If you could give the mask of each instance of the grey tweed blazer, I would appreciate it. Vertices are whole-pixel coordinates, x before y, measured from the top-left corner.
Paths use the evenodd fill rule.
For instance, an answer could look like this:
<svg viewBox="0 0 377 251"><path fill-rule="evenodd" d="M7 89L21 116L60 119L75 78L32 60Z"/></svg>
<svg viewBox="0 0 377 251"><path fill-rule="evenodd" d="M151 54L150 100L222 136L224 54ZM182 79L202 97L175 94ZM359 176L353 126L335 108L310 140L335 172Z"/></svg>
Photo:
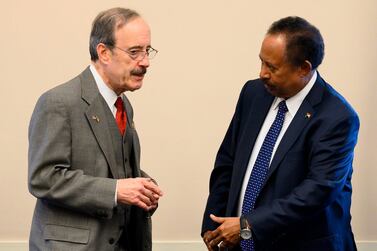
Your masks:
<svg viewBox="0 0 377 251"><path fill-rule="evenodd" d="M116 162L108 124L105 113L108 108L105 106L89 67L73 79L44 93L39 99L34 110L29 127L28 178L29 191L37 198L30 234L29 250L98 250L103 251L115 249L115 245L123 230L129 232L127 241L129 251L151 251L151 221L150 214L139 208L134 207L114 206L116 183L116 179L121 178ZM133 130L133 139L132 166L134 176L147 176L139 167L140 150L139 141L134 127L130 126L127 130ZM129 122L133 126L133 112L129 101L124 97ZM131 219L124 230L125 219L127 216Z"/></svg>

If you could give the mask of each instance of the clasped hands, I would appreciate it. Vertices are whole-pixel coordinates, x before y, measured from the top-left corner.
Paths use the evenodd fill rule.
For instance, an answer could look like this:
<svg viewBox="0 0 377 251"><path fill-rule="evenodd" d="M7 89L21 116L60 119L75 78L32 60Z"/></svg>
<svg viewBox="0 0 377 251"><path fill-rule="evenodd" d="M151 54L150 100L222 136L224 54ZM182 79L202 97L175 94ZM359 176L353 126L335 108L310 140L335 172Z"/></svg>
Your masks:
<svg viewBox="0 0 377 251"><path fill-rule="evenodd" d="M220 225L218 228L212 231L208 231L204 233L203 239L209 251L217 251L226 250L226 248L231 248L239 244L240 240L240 217L218 217L212 214L211 213L210 217L213 221L219 223Z"/></svg>
<svg viewBox="0 0 377 251"><path fill-rule="evenodd" d="M153 210L153 209L157 208L159 198L163 195L162 191L154 181L153 179L149 178L128 178L126 179L121 179L117 180L117 202L122 204L133 205L137 206L147 211Z"/></svg>

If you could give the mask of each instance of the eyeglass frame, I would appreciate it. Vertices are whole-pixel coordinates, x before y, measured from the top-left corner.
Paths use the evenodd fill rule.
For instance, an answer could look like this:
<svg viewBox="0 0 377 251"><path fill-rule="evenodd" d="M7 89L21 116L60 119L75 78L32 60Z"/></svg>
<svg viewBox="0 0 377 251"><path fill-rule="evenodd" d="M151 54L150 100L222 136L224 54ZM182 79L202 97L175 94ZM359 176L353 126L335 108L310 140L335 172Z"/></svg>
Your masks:
<svg viewBox="0 0 377 251"><path fill-rule="evenodd" d="M107 47L114 48L118 49L124 52L133 60L137 61L141 61L145 58L146 54L149 60L150 60L154 58L157 54L158 52L159 51L150 46L144 51L144 50L137 49L138 50L134 53L138 53L138 55L132 55L128 48L127 50L114 45L105 44ZM151 57L148 56L152 53L153 56ZM135 49L136 50L136 48L131 47L131 49ZM151 51L148 51L149 50Z"/></svg>

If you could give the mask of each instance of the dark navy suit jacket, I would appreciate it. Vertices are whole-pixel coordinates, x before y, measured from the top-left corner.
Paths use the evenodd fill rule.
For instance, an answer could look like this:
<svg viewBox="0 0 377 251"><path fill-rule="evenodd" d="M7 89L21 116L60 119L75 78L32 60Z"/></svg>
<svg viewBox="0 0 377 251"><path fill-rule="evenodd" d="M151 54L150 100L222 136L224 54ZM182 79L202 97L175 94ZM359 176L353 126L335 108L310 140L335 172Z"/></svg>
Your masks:
<svg viewBox="0 0 377 251"><path fill-rule="evenodd" d="M354 251L356 247L350 223L351 219L350 211L352 190L351 181L353 156L359 128L359 120L356 113L343 97L321 78L318 73L316 82L304 100L284 135L275 153L270 166L267 179L256 202L254 211L246 216L251 225L257 251L266 250L293 251L297 250L314 251ZM203 219L202 234L208 230L214 230L218 225L208 217L212 213L218 216L237 216L237 209L242 183L252 150L264 120L274 99L266 90L261 80L247 81L241 92L233 118L218 152L210 180L210 191Z"/></svg>

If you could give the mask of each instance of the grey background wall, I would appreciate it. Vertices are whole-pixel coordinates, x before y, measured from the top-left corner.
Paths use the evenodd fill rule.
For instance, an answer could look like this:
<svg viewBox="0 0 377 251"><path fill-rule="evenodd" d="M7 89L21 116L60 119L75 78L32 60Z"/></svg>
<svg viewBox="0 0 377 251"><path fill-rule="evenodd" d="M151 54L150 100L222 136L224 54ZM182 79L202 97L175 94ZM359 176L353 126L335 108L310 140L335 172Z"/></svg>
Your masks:
<svg viewBox="0 0 377 251"><path fill-rule="evenodd" d="M298 15L306 18L320 29L325 40L326 48L325 60L319 69L321 75L346 97L358 112L361 119L361 129L354 162L352 222L357 241L377 241L377 171L374 167L377 160L375 152L377 117L375 109L377 105L376 71L377 59L377 2L373 0L261 1L240 0L176 1L171 0L153 1L139 0L121 1L77 0L55 1L39 0L34 1L14 0L1 2L2 15L0 15L1 36L0 43L1 54L0 67L0 117L1 158L0 177L0 242L27 241L35 199L27 192L27 127L35 102L42 92L77 75L89 64L88 39L91 23L99 11L116 6L130 7L139 11L152 26L152 45L160 51L153 61L142 89L129 95L135 109L135 122L142 142L142 167L157 179L166 194L161 200L160 206L154 217L154 241L200 241L199 235L202 215L208 190L208 181L216 153L232 115L239 92L246 80L258 77L260 63L258 57L260 45L266 30L273 21L288 15Z"/></svg>

